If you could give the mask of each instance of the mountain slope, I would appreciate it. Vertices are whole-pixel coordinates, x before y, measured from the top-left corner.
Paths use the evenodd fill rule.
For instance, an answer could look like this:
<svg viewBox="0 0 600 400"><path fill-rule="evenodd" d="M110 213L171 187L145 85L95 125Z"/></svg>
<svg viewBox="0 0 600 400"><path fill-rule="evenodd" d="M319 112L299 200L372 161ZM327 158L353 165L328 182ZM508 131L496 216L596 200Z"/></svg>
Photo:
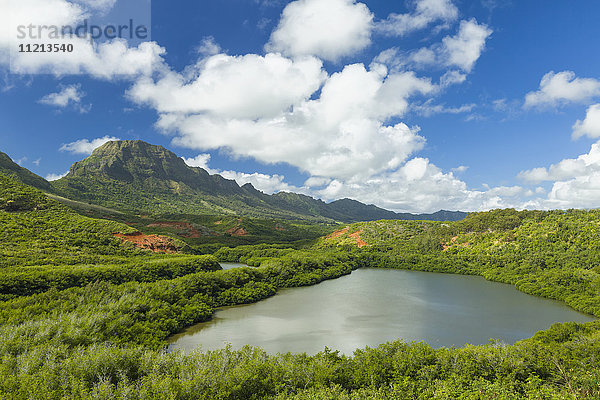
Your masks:
<svg viewBox="0 0 600 400"><path fill-rule="evenodd" d="M140 213L232 214L252 217L342 221L347 222L383 219L435 219L437 215L427 214L423 215L399 214L374 206L347 199L339 200L329 204L305 195L284 192L273 195L267 195L257 190L250 184L239 186L235 181L226 179L219 175L211 175L202 168L190 167L180 158L165 148L140 141L112 141L96 149L91 156L73 165L67 176L52 183L57 193L68 198L126 211ZM445 213L442 217L453 220L464 218L466 213Z"/></svg>
<svg viewBox="0 0 600 400"><path fill-rule="evenodd" d="M11 159L7 154L0 152L0 173L27 185L46 191L51 191L52 189L50 183L41 177L20 166Z"/></svg>

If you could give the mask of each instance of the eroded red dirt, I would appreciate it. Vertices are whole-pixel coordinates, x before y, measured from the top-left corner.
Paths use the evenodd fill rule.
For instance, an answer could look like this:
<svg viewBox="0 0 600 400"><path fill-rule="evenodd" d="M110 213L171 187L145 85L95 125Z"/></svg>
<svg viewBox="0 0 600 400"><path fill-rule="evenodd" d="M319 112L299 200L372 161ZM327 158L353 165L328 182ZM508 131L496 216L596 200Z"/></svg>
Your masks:
<svg viewBox="0 0 600 400"><path fill-rule="evenodd" d="M348 236L356 240L356 244L358 248L363 247L369 245L365 241L361 239L360 234L364 231L360 230L348 235Z"/></svg>
<svg viewBox="0 0 600 400"><path fill-rule="evenodd" d="M445 251L448 249L453 246L458 238L458 236L455 236L451 238L450 242L444 243L442 244L443 250L441 251ZM465 243L458 244L463 247L468 247L469 245L469 243L467 242Z"/></svg>
<svg viewBox="0 0 600 400"><path fill-rule="evenodd" d="M365 241L361 239L360 234L364 231L360 230L355 232L348 235L348 237L354 239L358 248L369 245ZM342 229L334 232L327 236L326 239L330 240L333 239L338 238L344 235L349 232L349 227L346 227Z"/></svg>
<svg viewBox="0 0 600 400"><path fill-rule="evenodd" d="M236 227L225 231L233 236L245 236L249 233L242 227Z"/></svg>
<svg viewBox="0 0 600 400"><path fill-rule="evenodd" d="M158 253L168 253L170 254L177 253L178 249L174 244L172 239L163 236L155 235L146 235L140 232L138 232L125 234L119 233L112 234L124 241L133 243L136 247L152 251Z"/></svg>
<svg viewBox="0 0 600 400"><path fill-rule="evenodd" d="M343 235L348 232L348 227L346 227L342 229L334 232L327 236L326 239L334 239L339 237Z"/></svg>

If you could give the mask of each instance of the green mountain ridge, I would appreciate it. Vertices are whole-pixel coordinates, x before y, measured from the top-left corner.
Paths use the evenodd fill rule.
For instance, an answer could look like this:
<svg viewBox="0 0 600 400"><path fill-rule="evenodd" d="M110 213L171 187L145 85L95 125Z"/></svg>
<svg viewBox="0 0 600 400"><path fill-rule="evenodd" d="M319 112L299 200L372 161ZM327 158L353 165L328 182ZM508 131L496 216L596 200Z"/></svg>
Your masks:
<svg viewBox="0 0 600 400"><path fill-rule="evenodd" d="M51 184L58 195L71 199L134 213L228 214L252 217L352 222L367 220L392 219L461 220L467 213L442 211L432 214L401 214L348 199L339 200L329 203L301 194L285 192L269 195L261 192L248 183L242 186L217 174L212 175L202 168L188 166L181 158L163 147L139 141L111 141L98 148L87 158L73 164L67 176Z"/></svg>
<svg viewBox="0 0 600 400"><path fill-rule="evenodd" d="M7 154L0 152L0 172L9 177L30 186L46 191L51 192L52 188L51 184L43 178L22 167L13 161Z"/></svg>

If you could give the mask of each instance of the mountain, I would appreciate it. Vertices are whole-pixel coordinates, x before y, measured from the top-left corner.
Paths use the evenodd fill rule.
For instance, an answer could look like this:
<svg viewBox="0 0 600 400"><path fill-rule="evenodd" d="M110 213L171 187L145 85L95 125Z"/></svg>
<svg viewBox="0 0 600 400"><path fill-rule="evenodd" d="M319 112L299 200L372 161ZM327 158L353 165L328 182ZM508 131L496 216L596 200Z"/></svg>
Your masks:
<svg viewBox="0 0 600 400"><path fill-rule="evenodd" d="M332 220L346 222L385 219L433 219L456 220L464 218L466 213L441 211L435 214L400 214L348 199L343 199L329 203L301 194L284 192L268 195L256 190L250 183L240 186L233 180L228 180L217 174L212 175L202 168L188 166L181 158L163 147L139 141L111 141L98 148L87 158L74 164L65 177L51 184L56 193L67 198L130 212L142 213L199 214L233 214L253 217L318 220Z"/></svg>
<svg viewBox="0 0 600 400"><path fill-rule="evenodd" d="M11 159L7 154L0 152L0 173L1 173L13 179L30 186L46 191L51 191L52 189L51 184L43 178L20 166Z"/></svg>

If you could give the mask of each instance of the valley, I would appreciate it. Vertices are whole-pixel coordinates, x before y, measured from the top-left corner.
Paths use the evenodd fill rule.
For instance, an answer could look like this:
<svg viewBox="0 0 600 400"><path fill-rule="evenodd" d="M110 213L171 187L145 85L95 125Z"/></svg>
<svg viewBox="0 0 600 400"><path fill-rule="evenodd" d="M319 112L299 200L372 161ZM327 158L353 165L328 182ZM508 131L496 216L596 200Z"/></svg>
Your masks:
<svg viewBox="0 0 600 400"><path fill-rule="evenodd" d="M517 211L509 209L467 214L442 212L425 216L405 216L351 201L328 203L294 194L268 195L191 167L165 149L138 142L109 142L87 159L74 165L68 176L51 184L3 158L0 173L0 393L11 398L97 398L101 397L207 399L272 398L501 398L598 398L600 391L600 294L600 210ZM322 290L326 296L311 305L306 300L292 299L309 322L328 309L335 310L335 298L352 311L364 306L365 326L351 320L341 323L350 332L370 327L379 332L395 318L416 333L431 311L406 304L409 313L394 317L376 312L427 283L417 277L426 272L445 273L421 301L441 294L461 279L475 279L485 286L458 286L458 293L480 290L496 310L489 315L463 304L462 314L470 314L474 325L505 327L502 318L513 319L514 314L502 314L525 303L522 296L546 303L556 299L569 317L555 316L501 342L482 343L496 334L484 330L474 346L468 338L425 344L426 334L394 334L342 348L320 346L279 353L242 345L198 352L166 352L170 338L199 323L209 323L225 307L255 303L246 308L276 304L295 290ZM354 278L374 273L386 276L376 283L362 282L350 291ZM492 296L496 284L480 278L517 288L497 297ZM450 298L436 300L443 320ZM357 303L343 300L345 291L362 299ZM287 323L291 336L307 336ZM480 300L469 298L465 301L482 305ZM249 266L231 268L231 262ZM532 307L529 315L542 312Z"/></svg>

